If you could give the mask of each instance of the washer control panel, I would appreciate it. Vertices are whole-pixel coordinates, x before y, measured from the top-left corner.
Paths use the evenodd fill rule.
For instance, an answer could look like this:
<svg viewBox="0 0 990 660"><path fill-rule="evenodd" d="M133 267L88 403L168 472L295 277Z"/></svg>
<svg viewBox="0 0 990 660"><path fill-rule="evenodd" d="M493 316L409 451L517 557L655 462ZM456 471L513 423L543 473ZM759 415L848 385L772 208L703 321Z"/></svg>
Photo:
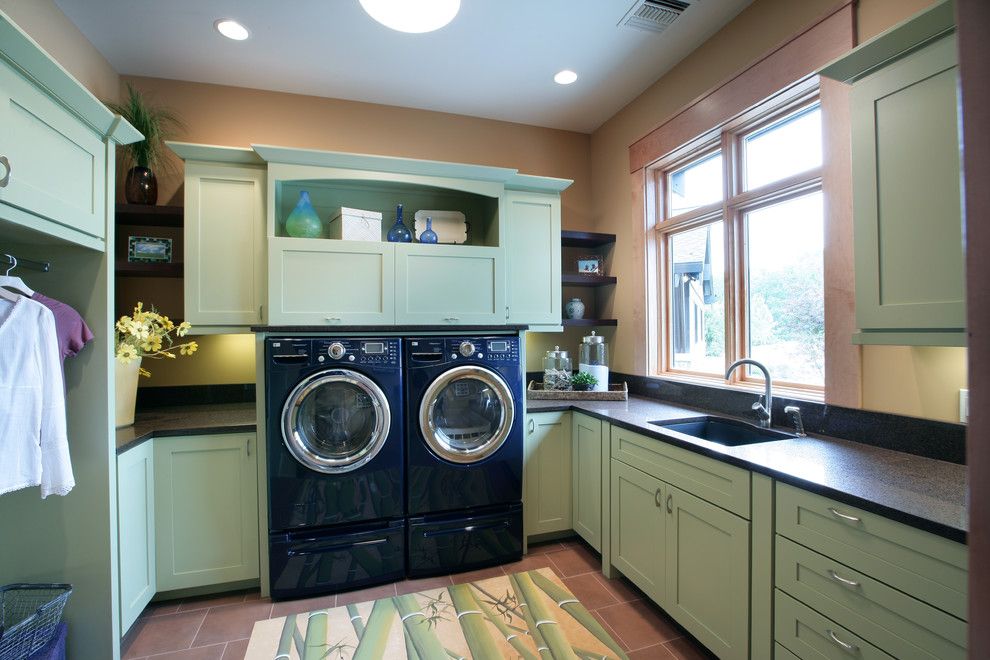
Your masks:
<svg viewBox="0 0 990 660"><path fill-rule="evenodd" d="M519 364L519 340L518 336L492 337L458 337L437 337L426 339L410 339L407 349L412 363L432 363L481 362L499 364Z"/></svg>
<svg viewBox="0 0 990 660"><path fill-rule="evenodd" d="M313 352L319 362L323 364L352 364L393 366L399 364L399 339L319 339L313 341Z"/></svg>

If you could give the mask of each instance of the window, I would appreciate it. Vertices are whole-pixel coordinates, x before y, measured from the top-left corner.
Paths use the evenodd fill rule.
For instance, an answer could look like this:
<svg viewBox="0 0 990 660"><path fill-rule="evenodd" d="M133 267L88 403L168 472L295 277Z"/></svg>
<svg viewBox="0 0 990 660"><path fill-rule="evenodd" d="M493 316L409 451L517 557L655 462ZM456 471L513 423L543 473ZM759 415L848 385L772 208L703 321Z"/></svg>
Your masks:
<svg viewBox="0 0 990 660"><path fill-rule="evenodd" d="M816 99L806 97L727 126L652 167L656 190L656 230L661 321L657 325L660 373L722 378L729 363L747 356L764 363L778 382L791 387L821 391L824 381L824 292L823 269L824 221L821 185L822 144L820 107ZM735 382L762 381L760 371L736 369Z"/></svg>

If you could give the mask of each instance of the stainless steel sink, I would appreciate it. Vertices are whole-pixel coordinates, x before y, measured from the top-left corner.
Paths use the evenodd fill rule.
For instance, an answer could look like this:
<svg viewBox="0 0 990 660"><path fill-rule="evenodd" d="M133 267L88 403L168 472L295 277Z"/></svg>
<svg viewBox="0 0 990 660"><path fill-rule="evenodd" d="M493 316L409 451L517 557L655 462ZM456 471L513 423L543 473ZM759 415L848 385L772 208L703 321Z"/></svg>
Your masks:
<svg viewBox="0 0 990 660"><path fill-rule="evenodd" d="M794 435L778 431L762 428L732 419L708 416L685 420L659 421L649 422L665 429L703 440L727 446L739 446L794 438Z"/></svg>

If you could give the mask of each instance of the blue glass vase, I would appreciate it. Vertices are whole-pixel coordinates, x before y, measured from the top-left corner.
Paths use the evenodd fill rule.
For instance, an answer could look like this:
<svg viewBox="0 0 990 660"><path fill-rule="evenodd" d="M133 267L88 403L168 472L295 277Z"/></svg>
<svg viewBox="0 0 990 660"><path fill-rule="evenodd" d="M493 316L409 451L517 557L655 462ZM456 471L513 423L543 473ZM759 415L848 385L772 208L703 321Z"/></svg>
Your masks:
<svg viewBox="0 0 990 660"><path fill-rule="evenodd" d="M387 242L401 242L408 243L412 242L412 234L403 223L403 206L399 204L396 211L396 219L395 223L388 232L387 237Z"/></svg>
<svg viewBox="0 0 990 660"><path fill-rule="evenodd" d="M290 237L311 238L320 238L323 230L321 221L312 205L307 191L300 191L299 199L295 207L286 220L285 225L286 232Z"/></svg>
<svg viewBox="0 0 990 660"><path fill-rule="evenodd" d="M432 217L426 217L426 229L420 235L419 240L421 243L434 244L438 243L438 236L432 229Z"/></svg>

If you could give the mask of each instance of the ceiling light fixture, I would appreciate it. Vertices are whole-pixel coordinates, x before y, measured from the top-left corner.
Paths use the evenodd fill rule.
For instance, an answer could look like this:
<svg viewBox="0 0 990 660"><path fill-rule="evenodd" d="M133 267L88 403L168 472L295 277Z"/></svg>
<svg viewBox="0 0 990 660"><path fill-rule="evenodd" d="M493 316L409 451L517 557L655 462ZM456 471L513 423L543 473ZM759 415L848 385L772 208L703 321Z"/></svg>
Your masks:
<svg viewBox="0 0 990 660"><path fill-rule="evenodd" d="M453 20L460 8L460 0L360 0L361 7L376 21L394 30L410 33L426 33L442 28Z"/></svg>
<svg viewBox="0 0 990 660"><path fill-rule="evenodd" d="M576 73L570 70L563 70L554 75L554 81L561 85L568 85L576 81L578 77Z"/></svg>
<svg viewBox="0 0 990 660"><path fill-rule="evenodd" d="M223 36L233 40L239 41L246 40L250 35L249 31L241 24L235 20L231 19L218 19L214 24L215 29Z"/></svg>

